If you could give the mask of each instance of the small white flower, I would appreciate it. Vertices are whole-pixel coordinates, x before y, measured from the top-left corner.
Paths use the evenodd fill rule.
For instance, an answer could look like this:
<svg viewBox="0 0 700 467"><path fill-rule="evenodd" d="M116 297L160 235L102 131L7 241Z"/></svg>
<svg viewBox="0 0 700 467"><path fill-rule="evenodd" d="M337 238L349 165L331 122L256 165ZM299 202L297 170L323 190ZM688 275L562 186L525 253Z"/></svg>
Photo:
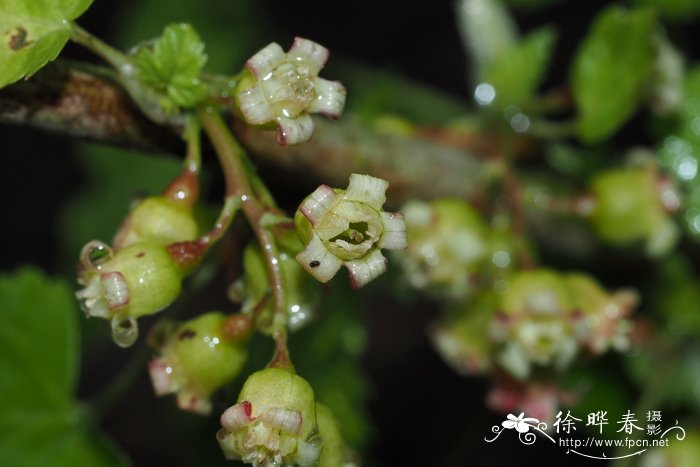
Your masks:
<svg viewBox="0 0 700 467"><path fill-rule="evenodd" d="M243 79L237 89L236 97L241 111L247 123L258 125L276 122L278 126L277 135L277 142L282 145L299 143L307 141L313 133L314 124L309 114L319 113L331 118L338 118L342 112L345 102L346 90L340 82L326 80L318 77L318 73L324 66L329 54L326 48L307 39L295 38L293 45L286 54L277 43L272 43L258 52L246 62L246 68L252 76Z"/></svg>
<svg viewBox="0 0 700 467"><path fill-rule="evenodd" d="M387 261L379 249L401 249L406 247L406 228L403 216L399 213L387 213L381 209L386 199L385 194L389 182L366 175L352 174L346 191L337 191L326 185L322 185L303 201L296 216L297 227L302 243L306 244L305 250L298 254L296 258L305 269L320 282L326 282L332 278L342 266L347 267L353 288L360 288L384 272L387 267Z"/></svg>

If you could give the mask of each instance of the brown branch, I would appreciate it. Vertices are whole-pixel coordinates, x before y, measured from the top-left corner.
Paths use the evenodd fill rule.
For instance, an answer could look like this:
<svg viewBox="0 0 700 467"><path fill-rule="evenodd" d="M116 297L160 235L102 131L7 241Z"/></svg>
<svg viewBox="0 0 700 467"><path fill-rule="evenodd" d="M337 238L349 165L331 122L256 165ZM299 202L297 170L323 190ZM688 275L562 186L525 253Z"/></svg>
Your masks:
<svg viewBox="0 0 700 467"><path fill-rule="evenodd" d="M72 62L56 61L44 68L30 79L15 84L0 90L0 122L5 123L29 126L74 137L93 140L109 144L159 152L184 153L184 144L178 135L178 130L157 125L146 118L126 93L111 76L107 69Z"/></svg>
<svg viewBox="0 0 700 467"><path fill-rule="evenodd" d="M258 164L295 175L306 183L321 182L342 186L351 172L369 173L387 179L391 185L390 199L396 204L410 197L431 198L442 196L457 196L474 199L482 190L486 179L484 163L459 149L423 138L381 134L349 117L336 122L315 119L316 130L312 141L300 146L283 147L276 145L272 132L257 130L241 124L235 126L236 133ZM178 135L179 129L159 126L147 119L106 69L69 62L54 62L30 79L0 90L0 122L27 125L75 137L151 151L182 154L185 148Z"/></svg>

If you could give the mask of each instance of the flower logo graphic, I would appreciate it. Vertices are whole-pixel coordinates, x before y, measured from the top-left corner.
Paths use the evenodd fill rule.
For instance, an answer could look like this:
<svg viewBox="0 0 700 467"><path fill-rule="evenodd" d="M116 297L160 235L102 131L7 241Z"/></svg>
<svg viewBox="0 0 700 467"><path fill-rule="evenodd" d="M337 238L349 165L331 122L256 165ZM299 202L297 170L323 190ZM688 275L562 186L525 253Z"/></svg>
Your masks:
<svg viewBox="0 0 700 467"><path fill-rule="evenodd" d="M511 429L515 428L519 433L527 433L532 426L536 426L539 422L539 420L535 418L524 418L524 412L521 412L517 417L512 414L507 414L507 420L502 422L502 426L507 429Z"/></svg>

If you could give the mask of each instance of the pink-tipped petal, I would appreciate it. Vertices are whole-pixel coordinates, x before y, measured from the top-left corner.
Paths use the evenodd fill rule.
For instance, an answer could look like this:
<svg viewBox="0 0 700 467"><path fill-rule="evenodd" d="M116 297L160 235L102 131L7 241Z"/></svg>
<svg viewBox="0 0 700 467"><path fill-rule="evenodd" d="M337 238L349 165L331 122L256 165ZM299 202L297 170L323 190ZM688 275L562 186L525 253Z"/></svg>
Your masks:
<svg viewBox="0 0 700 467"><path fill-rule="evenodd" d="M302 213L309 221L314 226L326 213L333 205L338 196L332 188L325 184L319 186L312 194L307 197L299 208Z"/></svg>
<svg viewBox="0 0 700 467"><path fill-rule="evenodd" d="M280 429L293 434L298 434L300 430L302 422L302 416L300 411L277 407L274 407L265 412L261 417L267 424L275 428Z"/></svg>
<svg viewBox="0 0 700 467"><path fill-rule="evenodd" d="M110 310L117 310L126 306L130 302L128 285L123 275L119 272L109 272L101 275L100 280L103 290L105 300Z"/></svg>
<svg viewBox="0 0 700 467"><path fill-rule="evenodd" d="M237 403L225 410L221 416L220 421L222 427L230 432L232 432L248 424L255 419L252 416L252 407L249 401L242 401L244 402Z"/></svg>
<svg viewBox="0 0 700 467"><path fill-rule="evenodd" d="M260 84L257 84L236 95L240 110L244 117L247 123L258 125L273 121L275 118L273 114L269 103Z"/></svg>
<svg viewBox="0 0 700 467"><path fill-rule="evenodd" d="M212 405L209 399L191 391L182 390L177 393L176 397L178 408L181 410L202 415L208 415L211 411Z"/></svg>
<svg viewBox="0 0 700 467"><path fill-rule="evenodd" d="M357 201L365 203L378 211L381 209L386 200L385 192L390 184L385 180L367 175L357 174L351 174L348 187L344 194L344 198L351 201Z"/></svg>
<svg viewBox="0 0 700 467"><path fill-rule="evenodd" d="M395 213L381 212L380 214L384 228L382 236L378 243L378 247L393 250L402 249L406 248L407 242L406 227L403 215L400 213Z"/></svg>
<svg viewBox="0 0 700 467"><path fill-rule="evenodd" d="M344 263L348 270L351 285L353 289L359 289L383 273L387 270L387 260L379 250L374 250L363 259L352 261L348 261Z"/></svg>
<svg viewBox="0 0 700 467"><path fill-rule="evenodd" d="M149 373L153 387L156 396L162 396L176 392L178 390L178 386L175 382L172 376L172 369L168 363L160 357L151 361L148 366Z"/></svg>
<svg viewBox="0 0 700 467"><path fill-rule="evenodd" d="M310 40L298 37L296 37L292 46L287 55L289 59L296 61L305 61L309 68L310 74L315 75L322 69L328 59L329 53L328 49Z"/></svg>
<svg viewBox="0 0 700 467"><path fill-rule="evenodd" d="M331 81L319 78L314 81L316 92L316 97L307 109L308 113L319 113L327 117L335 119L339 118L342 113L345 104L346 96L346 89L339 81Z"/></svg>
<svg viewBox="0 0 700 467"><path fill-rule="evenodd" d="M313 121L308 114L302 114L295 118L291 118L281 117L277 118L278 125L277 136L276 140L279 145L291 145L305 142L309 140L313 133L314 126Z"/></svg>
<svg viewBox="0 0 700 467"><path fill-rule="evenodd" d="M324 283L331 279L337 272L341 268L342 264L341 260L327 250L323 243L317 235L313 234L310 241L305 250L300 253L296 256L297 260L305 270L320 282Z"/></svg>
<svg viewBox="0 0 700 467"><path fill-rule="evenodd" d="M285 59L285 54L281 47L276 43L273 42L268 45L259 51L247 61L245 66L256 78L261 79L265 77L269 73L279 64Z"/></svg>

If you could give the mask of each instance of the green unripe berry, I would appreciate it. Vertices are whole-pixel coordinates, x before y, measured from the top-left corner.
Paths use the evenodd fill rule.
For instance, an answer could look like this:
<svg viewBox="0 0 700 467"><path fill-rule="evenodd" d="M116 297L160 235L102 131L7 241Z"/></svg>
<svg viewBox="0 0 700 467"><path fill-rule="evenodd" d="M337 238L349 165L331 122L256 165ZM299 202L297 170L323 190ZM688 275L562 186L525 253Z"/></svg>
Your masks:
<svg viewBox="0 0 700 467"><path fill-rule="evenodd" d="M243 367L247 358L247 352L243 342L229 342L222 331L228 318L221 313L210 312L172 328L164 338L159 350L160 357L152 361L149 368L156 395L176 393L178 404L181 409L200 413L209 413L211 406L209 398L212 393L234 379Z"/></svg>

